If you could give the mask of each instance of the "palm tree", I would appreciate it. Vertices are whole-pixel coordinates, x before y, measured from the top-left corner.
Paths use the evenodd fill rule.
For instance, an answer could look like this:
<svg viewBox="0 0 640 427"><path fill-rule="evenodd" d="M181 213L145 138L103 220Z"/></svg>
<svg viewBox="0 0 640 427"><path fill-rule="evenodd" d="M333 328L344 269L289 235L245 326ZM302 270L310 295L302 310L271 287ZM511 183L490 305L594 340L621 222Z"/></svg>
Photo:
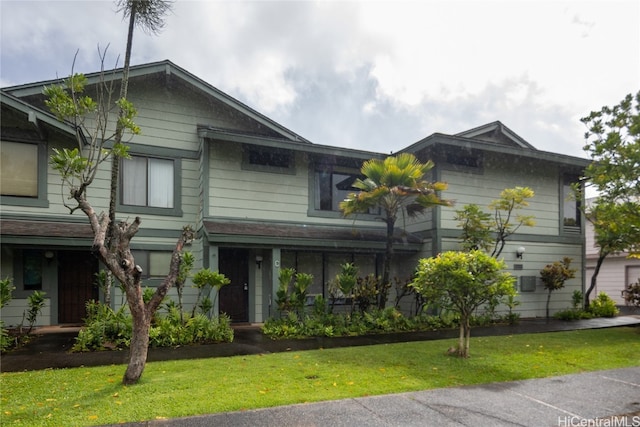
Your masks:
<svg viewBox="0 0 640 427"><path fill-rule="evenodd" d="M171 10L172 2L165 0L116 0L117 12L123 12L123 19L129 18L128 32L119 100L127 99L130 63L134 28L138 26L146 32L156 34L165 26L164 15ZM115 217L120 158L118 154L123 152L122 140L124 129L121 123L125 112L121 106L114 138L114 146L112 162L109 212L110 224L107 236L107 245L111 242L116 221Z"/></svg>
<svg viewBox="0 0 640 427"><path fill-rule="evenodd" d="M379 308L383 309L386 305L390 283L390 268L393 255L393 244L395 225L400 214L404 217L415 217L423 213L428 209L435 206L451 206L452 202L440 198L436 192L447 189L447 184L440 182L430 182L425 179L426 174L434 167L434 163L430 160L425 163L420 162L413 154L403 153L396 156L391 156L384 159L372 159L365 162L360 169L363 176L354 182L353 187L360 190L358 193L350 193L345 200L340 203L339 207L345 217L354 214L368 212L372 209L377 208L381 209L381 219L386 225L386 250L384 260L382 281L379 285L378 302Z"/></svg>
<svg viewBox="0 0 640 427"><path fill-rule="evenodd" d="M126 100L128 90L130 62L134 29L137 25L146 32L156 34L165 26L164 15L171 10L172 2L165 0L116 0L117 11L123 13L124 19L129 18L128 34L120 93L120 101ZM147 358L150 318L154 310L143 302L142 295L138 286L125 286L127 300L133 319L133 330L130 348L130 357L128 366L123 379L124 385L137 383L143 372ZM122 143L124 129L121 123L126 112L121 103L114 141L111 176L109 216L110 220L107 235L107 246L111 251L115 251L116 238L114 228L116 224L116 202L120 160L120 153L128 153Z"/></svg>

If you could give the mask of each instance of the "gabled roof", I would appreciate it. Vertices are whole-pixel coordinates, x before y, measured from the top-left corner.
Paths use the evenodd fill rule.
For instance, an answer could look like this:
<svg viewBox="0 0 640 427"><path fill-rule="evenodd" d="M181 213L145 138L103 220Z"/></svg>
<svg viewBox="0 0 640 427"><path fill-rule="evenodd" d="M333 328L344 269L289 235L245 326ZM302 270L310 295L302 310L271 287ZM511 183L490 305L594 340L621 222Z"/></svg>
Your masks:
<svg viewBox="0 0 640 427"><path fill-rule="evenodd" d="M438 147L455 150L478 150L541 160L570 167L583 168L590 164L590 160L562 154L538 150L499 121L497 121L452 135L435 133L400 151L416 153L422 150Z"/></svg>
<svg viewBox="0 0 640 427"><path fill-rule="evenodd" d="M277 147L324 155L363 158L382 157L386 154L362 150L314 144L218 89L168 60L157 62L138 65L130 67L129 79L164 76L178 79L183 84L238 112L269 130L267 134L253 134L249 132L218 128L205 124L199 124L197 130L201 136L210 139L231 141ZM475 128L452 135L435 133L411 145L399 152L416 152L434 146L457 149L474 149L539 159L545 161L582 168L587 166L591 161L581 158L549 152L540 151L498 120ZM44 121L67 131L74 132L70 124L61 123L51 115L20 100L20 98L42 96L43 86L61 83L61 79L56 79L3 88L1 93L13 104L27 111L34 111ZM122 69L105 72L104 79L119 81L122 76ZM86 74L89 84L98 82L102 73Z"/></svg>
<svg viewBox="0 0 640 427"><path fill-rule="evenodd" d="M289 140L307 143L311 142L232 97L219 90L205 81L167 60L162 61L132 66L131 65L128 78L132 79L161 74L178 78L184 83L212 98L236 110L269 129ZM48 85L59 84L61 79L52 80L30 83L1 89L17 98L42 94L42 88ZM114 80L119 81L122 77L122 68L111 71L105 71L104 78L108 81ZM88 84L93 84L99 81L101 73L97 72L84 75L88 78Z"/></svg>
<svg viewBox="0 0 640 427"><path fill-rule="evenodd" d="M0 89L0 103L5 105L14 110L25 114L28 121L33 124L35 128L39 128L39 122L45 123L55 129L71 135L75 135L75 128L71 123L59 121L55 116L32 105L25 102L9 93L4 89Z"/></svg>
<svg viewBox="0 0 640 427"><path fill-rule="evenodd" d="M509 146L513 146L535 150L535 147L530 144L498 120L472 129L455 134L455 136L477 139L485 141L492 142Z"/></svg>

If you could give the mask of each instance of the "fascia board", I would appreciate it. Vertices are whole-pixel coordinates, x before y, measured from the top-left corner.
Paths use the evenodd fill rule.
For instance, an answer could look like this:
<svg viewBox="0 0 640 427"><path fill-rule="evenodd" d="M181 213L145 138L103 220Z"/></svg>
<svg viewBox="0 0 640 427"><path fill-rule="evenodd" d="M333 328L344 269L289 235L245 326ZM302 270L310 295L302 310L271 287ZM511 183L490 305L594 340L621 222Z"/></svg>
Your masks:
<svg viewBox="0 0 640 427"><path fill-rule="evenodd" d="M129 78L143 77L156 74L174 75L188 84L230 107L237 110L285 137L296 141L309 142L304 138L258 112L245 104L223 92L168 60L138 65L130 67ZM21 97L41 94L44 86L60 84L62 79L44 81L11 87L3 89L17 97ZM104 77L106 81L118 80L122 79L122 68L114 70L105 70ZM84 74L89 85L97 83L101 76L100 72Z"/></svg>
<svg viewBox="0 0 640 427"><path fill-rule="evenodd" d="M274 148L279 148L293 150L312 154L333 155L367 160L373 158L385 158L384 154L374 152L338 147L306 143L281 139L249 135L244 135L231 132L226 132L216 129L211 129L202 124L198 126L199 137L215 140L250 144Z"/></svg>
<svg viewBox="0 0 640 427"><path fill-rule="evenodd" d="M75 136L75 128L71 123L58 120L55 116L20 100L11 95L4 92L4 89L0 94L1 103L5 104L16 110L24 113L28 116L32 112L34 113L37 119L65 133Z"/></svg>
<svg viewBox="0 0 640 427"><path fill-rule="evenodd" d="M538 150L533 150L526 148L520 148L498 145L483 141L470 138L435 133L430 136L422 140L415 143L401 151L414 153L420 150L431 147L440 146L445 146L455 148L475 149L487 152L492 152L546 161L557 164L583 168L589 165L591 161L587 159L555 153Z"/></svg>

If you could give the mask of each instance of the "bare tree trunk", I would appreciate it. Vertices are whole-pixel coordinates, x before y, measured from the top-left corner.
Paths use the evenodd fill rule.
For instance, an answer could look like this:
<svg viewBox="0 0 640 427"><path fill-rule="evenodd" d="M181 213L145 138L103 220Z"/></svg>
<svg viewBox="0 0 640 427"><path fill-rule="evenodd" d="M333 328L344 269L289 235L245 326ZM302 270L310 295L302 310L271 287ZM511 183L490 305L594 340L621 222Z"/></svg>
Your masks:
<svg viewBox="0 0 640 427"><path fill-rule="evenodd" d="M137 383L142 375L146 364L149 342L149 333L152 315L146 311L144 305L138 308L139 312L133 315L133 327L129 353L129 362L122 381L123 385L131 385Z"/></svg>
<svg viewBox="0 0 640 427"><path fill-rule="evenodd" d="M465 339L466 333L464 323L465 325L464 319L460 319L459 336L459 340L457 348L457 355L461 357L463 357L463 350L465 347Z"/></svg>
<svg viewBox="0 0 640 427"><path fill-rule="evenodd" d="M460 357L465 358L469 357L470 339L470 314L461 313L459 343L458 342L457 355Z"/></svg>
<svg viewBox="0 0 640 427"><path fill-rule="evenodd" d="M383 275L381 283L379 283L378 308L382 310L386 307L388 296L388 290L390 286L390 271L393 254L393 236L394 232L395 218L387 218L386 222L387 224L387 232L386 249L383 268Z"/></svg>
<svg viewBox="0 0 640 427"><path fill-rule="evenodd" d="M602 253L602 251L599 255L594 272L592 276L590 286L585 293L584 298L584 309L588 311L590 304L590 296L591 292L595 289L597 282L597 277L599 273L601 267L608 253Z"/></svg>
<svg viewBox="0 0 640 427"><path fill-rule="evenodd" d="M181 255L184 245L188 244L193 238L193 230L189 227L185 227L176 245L171 258L170 271L156 291L149 302L143 303L143 293L140 283L141 268L137 265L133 270L133 281L128 281L126 287L127 300L133 319L133 326L132 337L130 345L129 362L127 369L123 377L123 385L130 385L138 382L145 368L149 343L149 332L152 318L168 291L177 279L179 273L181 261ZM130 243L125 239L126 244L128 249Z"/></svg>
<svg viewBox="0 0 640 427"><path fill-rule="evenodd" d="M467 319L466 326L465 325L466 330L465 339L465 344L463 358L468 358L470 354L470 337L471 327L469 321L469 319Z"/></svg>
<svg viewBox="0 0 640 427"><path fill-rule="evenodd" d="M552 290L550 289L549 288L548 292L546 304L546 316L547 322L549 319L549 309L550 301Z"/></svg>
<svg viewBox="0 0 640 427"><path fill-rule="evenodd" d="M113 275L111 271L107 270L106 273L105 277L104 292L105 292L104 299L104 304L109 307L111 307L111 294L113 279Z"/></svg>

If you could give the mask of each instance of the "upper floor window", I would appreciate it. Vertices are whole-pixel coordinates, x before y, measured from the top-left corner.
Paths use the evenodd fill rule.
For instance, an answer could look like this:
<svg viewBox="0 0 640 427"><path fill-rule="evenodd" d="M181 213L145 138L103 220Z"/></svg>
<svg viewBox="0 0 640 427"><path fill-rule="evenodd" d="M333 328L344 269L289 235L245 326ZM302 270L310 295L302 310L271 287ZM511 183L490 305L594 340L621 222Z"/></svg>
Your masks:
<svg viewBox="0 0 640 427"><path fill-rule="evenodd" d="M2 196L12 196L38 198L38 145L36 144L2 141L0 148L1 157L0 170L0 189Z"/></svg>
<svg viewBox="0 0 640 427"><path fill-rule="evenodd" d="M563 213L563 225L566 227L581 227L581 208L580 203L575 194L572 186L579 181L577 176L565 176L563 180L562 191Z"/></svg>
<svg viewBox="0 0 640 427"><path fill-rule="evenodd" d="M479 153L475 153L471 154L462 152L446 152L446 162L451 165L460 166L468 168L477 168L481 167L482 163L482 158Z"/></svg>
<svg viewBox="0 0 640 427"><path fill-rule="evenodd" d="M267 147L245 144L243 147L243 162L242 166L245 169L271 172L286 173L294 173L294 153L289 150L272 147Z"/></svg>
<svg viewBox="0 0 640 427"><path fill-rule="evenodd" d="M310 204L311 208L310 215L330 216L332 217L340 212L339 204L347 198L350 193L357 193L361 190L353 186L357 179L362 179L363 177L357 170L347 167L323 166L317 165L313 175L313 179ZM381 209L374 207L369 210L368 214L373 215L379 215Z"/></svg>
<svg viewBox="0 0 640 427"><path fill-rule="evenodd" d="M339 203L345 199L349 193L357 191L353 186L353 184L359 175L342 172L337 172L329 170L315 171L315 209L325 211L339 211Z"/></svg>
<svg viewBox="0 0 640 427"><path fill-rule="evenodd" d="M137 156L131 156L131 158L122 161L121 191L121 200L123 205L163 208L174 208L174 160Z"/></svg>

